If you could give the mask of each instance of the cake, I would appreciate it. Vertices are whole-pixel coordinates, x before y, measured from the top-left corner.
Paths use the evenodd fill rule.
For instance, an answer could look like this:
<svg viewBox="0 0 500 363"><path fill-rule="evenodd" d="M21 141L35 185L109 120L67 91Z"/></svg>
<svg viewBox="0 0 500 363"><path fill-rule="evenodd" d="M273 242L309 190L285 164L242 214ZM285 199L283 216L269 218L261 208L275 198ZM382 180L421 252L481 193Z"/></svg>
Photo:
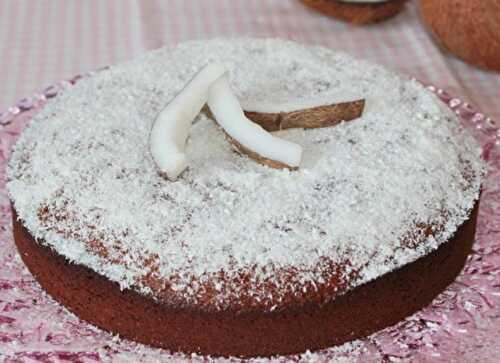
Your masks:
<svg viewBox="0 0 500 363"><path fill-rule="evenodd" d="M430 303L461 271L472 245L484 168L477 143L459 124L456 116L417 81L405 79L379 66L324 48L274 39L218 39L183 43L175 47L153 51L79 81L75 86L50 101L31 121L18 139L9 162L7 186L13 209L14 238L25 264L47 292L84 320L120 336L170 350L221 356L272 356L320 349L360 338L397 322ZM303 158L297 170L271 168L236 152L208 112L201 112L194 120L186 147L188 167L175 181L164 178L150 152L150 134L156 119L201 68L216 61L228 67L230 86L248 115L258 122L272 111L280 115L313 108L364 101L361 116L326 127L306 129L300 127L271 131L274 136L303 146Z"/></svg>
<svg viewBox="0 0 500 363"><path fill-rule="evenodd" d="M407 0L300 0L303 4L326 15L358 25L373 23L388 19L398 14L404 7Z"/></svg>

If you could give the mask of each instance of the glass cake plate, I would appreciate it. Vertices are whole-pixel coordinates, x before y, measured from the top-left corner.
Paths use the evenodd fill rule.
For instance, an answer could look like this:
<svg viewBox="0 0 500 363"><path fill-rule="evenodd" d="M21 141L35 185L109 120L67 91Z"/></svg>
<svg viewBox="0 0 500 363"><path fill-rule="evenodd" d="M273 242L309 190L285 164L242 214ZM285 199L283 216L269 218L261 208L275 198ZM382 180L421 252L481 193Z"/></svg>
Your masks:
<svg viewBox="0 0 500 363"><path fill-rule="evenodd" d="M463 127L470 129L482 146L484 159L488 162L488 176L482 192L474 250L460 276L426 308L395 325L364 339L316 352L307 352L301 355L250 359L251 362L479 362L498 362L500 355L500 129L498 124L469 104L439 88L427 87L459 115ZM0 265L0 360L6 362L148 362L152 361L171 362L240 362L236 357L229 359L174 353L121 339L82 321L48 296L33 278L19 257L12 236L10 203L5 188L5 166L13 143L27 122L48 100L64 90L71 87L86 74L51 86L31 97L23 99L0 115Z"/></svg>

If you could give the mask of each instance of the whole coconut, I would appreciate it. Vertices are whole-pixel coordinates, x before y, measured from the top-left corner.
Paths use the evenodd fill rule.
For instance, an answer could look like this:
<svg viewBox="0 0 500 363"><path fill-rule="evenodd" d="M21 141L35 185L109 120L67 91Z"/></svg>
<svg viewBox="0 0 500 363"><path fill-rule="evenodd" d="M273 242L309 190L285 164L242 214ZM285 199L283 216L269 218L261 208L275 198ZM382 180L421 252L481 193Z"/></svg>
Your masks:
<svg viewBox="0 0 500 363"><path fill-rule="evenodd" d="M446 49L465 61L480 67L500 71L500 0L420 0L421 13L424 21L439 43Z"/></svg>

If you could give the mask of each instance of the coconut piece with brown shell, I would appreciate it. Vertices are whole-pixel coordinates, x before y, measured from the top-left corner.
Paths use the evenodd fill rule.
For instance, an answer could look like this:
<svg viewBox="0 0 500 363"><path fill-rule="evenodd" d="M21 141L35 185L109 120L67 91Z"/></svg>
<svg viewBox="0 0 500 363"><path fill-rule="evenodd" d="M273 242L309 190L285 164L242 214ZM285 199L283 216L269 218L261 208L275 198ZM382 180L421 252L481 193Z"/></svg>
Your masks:
<svg viewBox="0 0 500 363"><path fill-rule="evenodd" d="M343 121L349 121L357 118L362 115L365 103L363 98L358 100L338 103L302 109L286 112L263 112L245 111L246 116L253 121L259 124L268 131L275 131L283 129L296 128L302 128L307 129L333 126Z"/></svg>
<svg viewBox="0 0 500 363"><path fill-rule="evenodd" d="M207 103L214 118L226 134L229 140L238 151L246 155L260 163L275 168L280 168L297 169L300 164L302 156L302 148L298 145L289 141L275 137L265 130L263 127L247 118L238 100L232 91L226 75L221 77L212 85L210 89Z"/></svg>

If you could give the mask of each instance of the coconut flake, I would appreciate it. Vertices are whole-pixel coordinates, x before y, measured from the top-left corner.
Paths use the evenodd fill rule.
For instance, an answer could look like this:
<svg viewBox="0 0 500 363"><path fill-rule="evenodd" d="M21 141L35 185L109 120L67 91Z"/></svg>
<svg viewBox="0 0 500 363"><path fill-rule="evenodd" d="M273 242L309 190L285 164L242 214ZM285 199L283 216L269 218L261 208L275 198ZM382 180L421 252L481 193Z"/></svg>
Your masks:
<svg viewBox="0 0 500 363"><path fill-rule="evenodd" d="M267 165L279 168L283 165L292 168L298 168L302 158L302 149L298 144L273 136L257 124L248 119L245 115L238 100L231 90L227 75L220 78L211 86L208 99L208 104L211 111L218 123L231 138L237 142L236 147L243 152L258 161Z"/></svg>
<svg viewBox="0 0 500 363"><path fill-rule="evenodd" d="M187 168L187 159L185 153L186 141L188 137L192 122L199 113L207 100L207 91L212 83L227 71L223 65L219 64L209 64L197 73L179 94L161 111L153 125L150 135L150 141L151 153L161 172L165 174L169 179L174 180Z"/></svg>

